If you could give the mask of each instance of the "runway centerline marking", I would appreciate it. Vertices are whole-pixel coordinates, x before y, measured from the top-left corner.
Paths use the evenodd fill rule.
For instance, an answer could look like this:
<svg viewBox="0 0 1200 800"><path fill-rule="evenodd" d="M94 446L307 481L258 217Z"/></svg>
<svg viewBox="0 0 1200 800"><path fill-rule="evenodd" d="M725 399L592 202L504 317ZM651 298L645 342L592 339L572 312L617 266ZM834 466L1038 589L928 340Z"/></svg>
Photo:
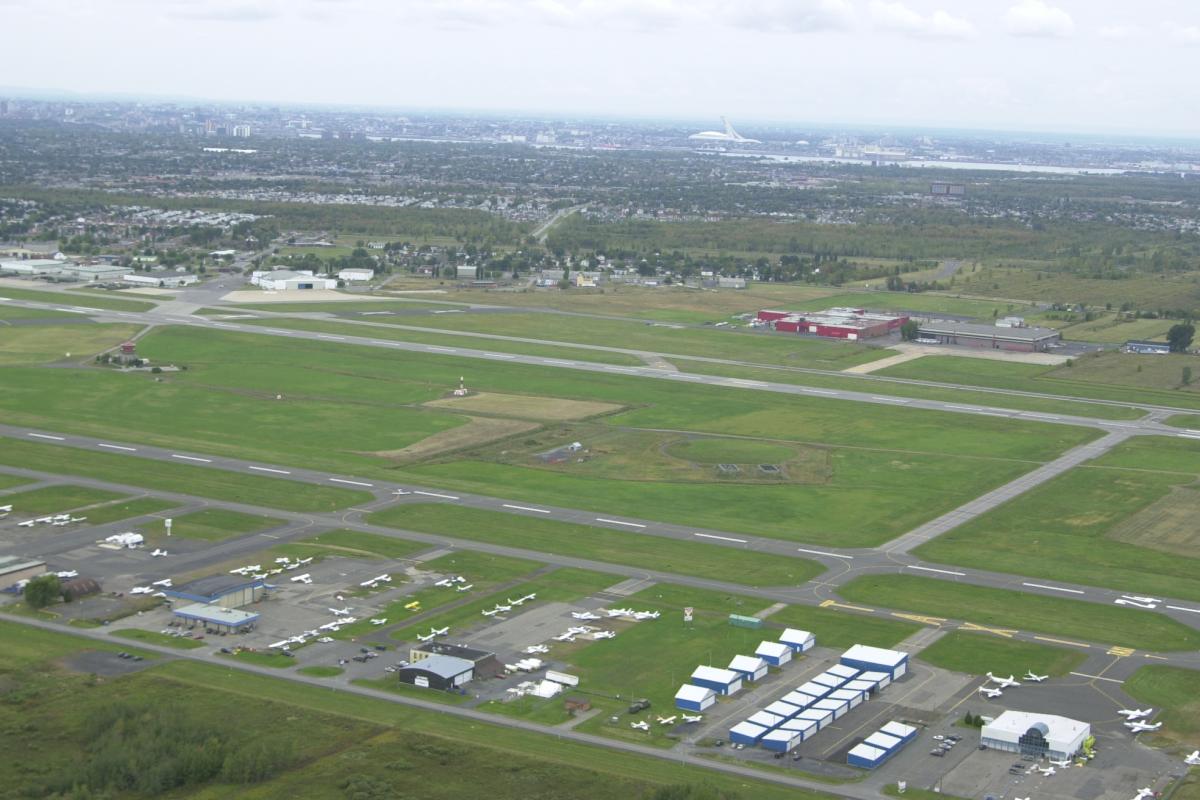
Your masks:
<svg viewBox="0 0 1200 800"><path fill-rule="evenodd" d="M955 571L915 565L908 565L908 568L918 570L936 573L946 574L954 576L965 576L966 573Z"/></svg>
<svg viewBox="0 0 1200 800"><path fill-rule="evenodd" d="M625 526L639 528L639 529L647 527L644 524L634 523L604 518L595 518L595 520L600 522Z"/></svg>
<svg viewBox="0 0 1200 800"><path fill-rule="evenodd" d="M178 459L206 463L211 463L212 459L191 456L178 454L172 454L170 457Z"/></svg>
<svg viewBox="0 0 1200 800"><path fill-rule="evenodd" d="M365 482L330 477L329 481L339 483L373 488L373 484Z"/></svg>
<svg viewBox="0 0 1200 800"><path fill-rule="evenodd" d="M290 475L290 471L250 465L248 469L256 471L279 474Z"/></svg>
<svg viewBox="0 0 1200 800"><path fill-rule="evenodd" d="M457 496L417 490L413 490L413 494L440 498L450 500L456 500L461 499Z"/></svg>
<svg viewBox="0 0 1200 800"><path fill-rule="evenodd" d="M97 447L132 452L137 452L136 448L132 447L103 443L97 443Z"/></svg>
<svg viewBox="0 0 1200 800"><path fill-rule="evenodd" d="M1085 591L1081 590L1035 583L1023 582L1022 585L1027 587L1082 595L1086 593Z"/></svg>
<svg viewBox="0 0 1200 800"><path fill-rule="evenodd" d="M797 551L819 556L846 559L853 559L854 557L849 555L845 555L824 551L813 550L804 548L797 548Z"/></svg>
<svg viewBox="0 0 1200 800"><path fill-rule="evenodd" d="M65 441L65 437L44 434L36 433L28 433L27 436L38 438L57 441Z"/></svg>
<svg viewBox="0 0 1200 800"><path fill-rule="evenodd" d="M1036 640L1059 644L1084 648L1090 648L1089 644L1054 638L1037 635L1031 637Z"/></svg>
<svg viewBox="0 0 1200 800"><path fill-rule="evenodd" d="M502 507L515 510L546 514L551 514L549 510L530 507L504 503Z"/></svg>
<svg viewBox="0 0 1200 800"><path fill-rule="evenodd" d="M1175 606L1171 605L1167 605L1166 608L1172 610L1188 612L1195 613L1200 613L1200 609L1183 607Z"/></svg>
<svg viewBox="0 0 1200 800"><path fill-rule="evenodd" d="M731 537L695 532L693 536L710 539L746 544L748 540Z"/></svg>

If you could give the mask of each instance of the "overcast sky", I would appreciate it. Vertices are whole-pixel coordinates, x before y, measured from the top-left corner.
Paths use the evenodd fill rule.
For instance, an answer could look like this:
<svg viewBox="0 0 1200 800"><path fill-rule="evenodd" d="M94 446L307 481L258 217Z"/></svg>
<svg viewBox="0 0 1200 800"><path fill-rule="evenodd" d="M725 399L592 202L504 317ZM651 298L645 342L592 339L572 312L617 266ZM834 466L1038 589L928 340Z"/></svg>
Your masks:
<svg viewBox="0 0 1200 800"><path fill-rule="evenodd" d="M1196 135L1200 130L1200 2L1193 0L693 0L0 0L0 29L5 30L0 85L93 92L125 92L231 100L364 104L405 107L713 119L723 113L745 128L757 120L1056 131Z"/></svg>

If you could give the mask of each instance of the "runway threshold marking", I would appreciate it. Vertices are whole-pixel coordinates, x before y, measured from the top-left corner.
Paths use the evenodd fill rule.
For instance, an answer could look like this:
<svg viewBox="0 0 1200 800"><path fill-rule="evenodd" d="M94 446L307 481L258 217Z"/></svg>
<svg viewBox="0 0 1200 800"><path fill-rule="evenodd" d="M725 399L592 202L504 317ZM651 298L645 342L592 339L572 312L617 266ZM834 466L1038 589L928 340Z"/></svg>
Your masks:
<svg viewBox="0 0 1200 800"><path fill-rule="evenodd" d="M950 575L955 576L965 576L966 573L956 571L913 565L908 565L910 569Z"/></svg>
<svg viewBox="0 0 1200 800"><path fill-rule="evenodd" d="M847 559L853 559L853 556L840 554L824 551L813 550L804 548L797 548L797 551L818 556Z"/></svg>
<svg viewBox="0 0 1200 800"><path fill-rule="evenodd" d="M898 612L890 612L891 616L924 624L938 626L947 621L947 619L930 616L904 613Z"/></svg>
<svg viewBox="0 0 1200 800"><path fill-rule="evenodd" d="M261 472L265 472L278 474L291 475L290 471L251 465L248 469Z"/></svg>
<svg viewBox="0 0 1200 800"><path fill-rule="evenodd" d="M832 600L825 600L820 603L820 608L840 608L868 613L875 613L875 609L864 607L845 604Z"/></svg>
<svg viewBox="0 0 1200 800"><path fill-rule="evenodd" d="M1104 677L1102 676L1076 672L1070 672L1069 674L1080 677L1090 678L1088 679L1098 680L1120 684L1125 683L1122 680Z"/></svg>
<svg viewBox="0 0 1200 800"><path fill-rule="evenodd" d="M979 625L975 623L965 622L960 626L960 630L986 632L1007 638L1013 638L1018 631L1014 629L993 628Z"/></svg>
<svg viewBox="0 0 1200 800"><path fill-rule="evenodd" d="M130 452L136 452L138 448L104 443L97 443L97 447Z"/></svg>
<svg viewBox="0 0 1200 800"><path fill-rule="evenodd" d="M57 441L65 441L65 437L44 434L36 433L28 433L27 436L38 438Z"/></svg>
<svg viewBox="0 0 1200 800"><path fill-rule="evenodd" d="M1063 592L1082 595L1086 593L1081 590L1035 583L1023 582L1022 585L1027 587L1053 591Z"/></svg>
<svg viewBox="0 0 1200 800"><path fill-rule="evenodd" d="M212 459L191 456L178 454L172 454L171 457L177 459L206 463L211 463Z"/></svg>
<svg viewBox="0 0 1200 800"><path fill-rule="evenodd" d="M1107 649L1107 654L1122 657L1127 657L1131 656L1135 653L1135 649L1121 646L1114 646Z"/></svg>
<svg viewBox="0 0 1200 800"><path fill-rule="evenodd" d="M502 507L515 510L546 514L551 514L549 510L530 507L504 503Z"/></svg>
<svg viewBox="0 0 1200 800"><path fill-rule="evenodd" d="M638 528L641 529L646 527L644 524L634 523L604 518L595 518L595 520L600 522L625 526Z"/></svg>
<svg viewBox="0 0 1200 800"><path fill-rule="evenodd" d="M460 499L458 496L417 490L413 490L413 494L440 498L450 500L456 500Z"/></svg>
<svg viewBox="0 0 1200 800"><path fill-rule="evenodd" d="M693 533L694 536L702 538L726 541L745 544L747 540L738 538L702 533Z"/></svg>
<svg viewBox="0 0 1200 800"><path fill-rule="evenodd" d="M1083 648L1090 648L1089 644L1054 638L1037 635L1032 636L1035 640Z"/></svg>
<svg viewBox="0 0 1200 800"><path fill-rule="evenodd" d="M332 477L327 480L338 483L373 488L373 484L365 482L346 479L334 478Z"/></svg>

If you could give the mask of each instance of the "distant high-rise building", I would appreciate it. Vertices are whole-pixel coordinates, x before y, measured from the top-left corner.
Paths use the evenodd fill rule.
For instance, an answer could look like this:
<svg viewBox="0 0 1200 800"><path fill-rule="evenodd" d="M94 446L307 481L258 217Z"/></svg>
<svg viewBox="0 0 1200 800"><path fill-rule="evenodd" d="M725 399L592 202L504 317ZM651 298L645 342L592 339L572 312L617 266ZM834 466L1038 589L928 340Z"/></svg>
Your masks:
<svg viewBox="0 0 1200 800"><path fill-rule="evenodd" d="M236 125L231 128L232 136L236 137L247 138L251 136L251 127L248 125Z"/></svg>

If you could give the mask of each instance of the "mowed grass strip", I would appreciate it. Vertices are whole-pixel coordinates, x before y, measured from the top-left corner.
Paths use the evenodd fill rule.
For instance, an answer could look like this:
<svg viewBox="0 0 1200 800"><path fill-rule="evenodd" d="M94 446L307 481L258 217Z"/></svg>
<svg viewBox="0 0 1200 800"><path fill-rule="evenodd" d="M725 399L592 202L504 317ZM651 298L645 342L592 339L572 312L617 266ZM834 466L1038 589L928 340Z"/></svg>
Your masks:
<svg viewBox="0 0 1200 800"><path fill-rule="evenodd" d="M1140 703L1148 704L1159 711L1154 719L1163 721L1167 732L1194 747L1200 746L1200 671L1168 666L1151 665L1139 668L1124 684L1122 688Z"/></svg>
<svg viewBox="0 0 1200 800"><path fill-rule="evenodd" d="M766 619L768 626L780 625L809 631L814 634L818 646L823 646L844 649L856 644L862 644L884 648L892 648L924 627L918 623L878 617L834 609L809 606L791 605L776 612Z"/></svg>
<svg viewBox="0 0 1200 800"><path fill-rule="evenodd" d="M1027 669L1038 675L1062 676L1079 667L1087 659L1084 651L998 637L991 634L976 632L952 631L919 653L918 658L936 667L980 676L990 671L1000 676L1011 674L1020 679Z"/></svg>
<svg viewBox="0 0 1200 800"><path fill-rule="evenodd" d="M156 657L152 653L128 648L116 643L88 640L28 626L14 621L0 620L0 666L9 669L20 669L77 653L96 650L114 653L124 651L134 653L149 659Z"/></svg>
<svg viewBox="0 0 1200 800"><path fill-rule="evenodd" d="M929 615L956 618L993 627L1020 629L1072 639L1161 651L1193 650L1200 646L1200 632L1161 614L1077 600L1030 594L1012 590L974 586L906 575L861 576L838 588L837 593L847 600Z"/></svg>
<svg viewBox="0 0 1200 800"><path fill-rule="evenodd" d="M369 501L373 497L369 492L303 484L286 480L234 473L227 471L85 450L78 448L35 443L7 438L0 440L0 464L36 470L130 484L158 491L173 492L294 511L330 511Z"/></svg>
<svg viewBox="0 0 1200 800"><path fill-rule="evenodd" d="M129 628L113 631L111 635L115 637L184 650L196 649L204 646L203 642L191 638L167 635L156 631Z"/></svg>
<svg viewBox="0 0 1200 800"><path fill-rule="evenodd" d="M86 509L87 524L95 525L158 513L180 505L178 503L151 497L142 497L122 502L116 502Z"/></svg>
<svg viewBox="0 0 1200 800"><path fill-rule="evenodd" d="M4 473L0 473L0 490L5 490L25 485L34 482L33 479Z"/></svg>
<svg viewBox="0 0 1200 800"><path fill-rule="evenodd" d="M369 515L369 521L374 524L587 559L756 586L798 585L822 573L825 569L816 562L799 558L787 558L704 543L700 539L693 543L578 524L440 504L406 504Z"/></svg>
<svg viewBox="0 0 1200 800"><path fill-rule="evenodd" d="M430 544L403 539L399 537L359 531L340 529L323 532L311 537L292 543L291 546L304 546L324 551L329 555L342 555L359 558L402 559L431 548Z"/></svg>
<svg viewBox="0 0 1200 800"><path fill-rule="evenodd" d="M254 515L223 509L206 509L173 518L172 536L217 542L236 536L264 530L284 524L282 520L260 515Z"/></svg>
<svg viewBox="0 0 1200 800"><path fill-rule="evenodd" d="M122 499L123 494L94 488L71 485L55 485L7 495L3 499L3 505L11 504L15 515L37 515L72 511L83 507Z"/></svg>
<svg viewBox="0 0 1200 800"><path fill-rule="evenodd" d="M141 331L141 326L128 324L76 324L63 325L0 326L0 366L31 365L65 360L78 361L86 360L103 351L116 346ZM7 392L25 388L22 384L14 383L10 385L7 378L4 385Z"/></svg>
<svg viewBox="0 0 1200 800"><path fill-rule="evenodd" d="M140 312L152 309L157 305L151 302L118 298L88 294L31 290L5 286L0 292L6 298L52 304L59 306L88 308L118 311Z"/></svg>

